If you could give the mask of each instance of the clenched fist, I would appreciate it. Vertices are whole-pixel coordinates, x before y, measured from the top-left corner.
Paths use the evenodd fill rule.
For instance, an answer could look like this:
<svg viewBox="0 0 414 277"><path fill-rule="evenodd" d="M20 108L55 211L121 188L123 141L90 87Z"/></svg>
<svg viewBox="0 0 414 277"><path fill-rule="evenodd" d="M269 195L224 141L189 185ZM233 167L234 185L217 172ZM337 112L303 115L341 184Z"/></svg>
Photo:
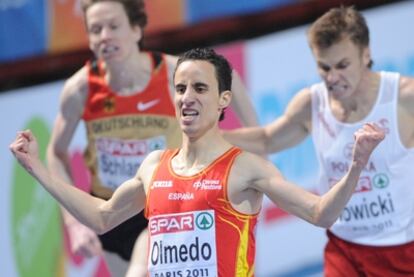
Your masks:
<svg viewBox="0 0 414 277"><path fill-rule="evenodd" d="M38 160L38 144L36 139L30 130L26 130L18 132L17 136L13 142L11 143L9 147L12 152L20 164L30 173L32 173L33 160Z"/></svg>
<svg viewBox="0 0 414 277"><path fill-rule="evenodd" d="M359 167L364 168L368 162L370 156L372 152L377 146L385 137L385 132L374 123L365 123L363 127L356 131L354 135L355 139L355 143L353 149L353 161L355 165Z"/></svg>

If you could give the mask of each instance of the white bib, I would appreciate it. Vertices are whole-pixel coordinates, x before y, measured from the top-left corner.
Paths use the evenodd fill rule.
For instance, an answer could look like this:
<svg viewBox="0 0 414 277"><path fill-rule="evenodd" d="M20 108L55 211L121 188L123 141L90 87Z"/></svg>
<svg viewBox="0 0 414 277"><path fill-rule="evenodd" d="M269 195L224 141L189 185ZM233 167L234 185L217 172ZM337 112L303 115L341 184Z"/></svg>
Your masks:
<svg viewBox="0 0 414 277"><path fill-rule="evenodd" d="M134 177L138 168L149 153L155 150L166 148L166 138L163 136L159 136L143 140L124 140L113 138L98 138L96 141L96 151L98 167L98 175L102 185L112 190L114 190L125 181Z"/></svg>
<svg viewBox="0 0 414 277"><path fill-rule="evenodd" d="M148 226L150 234L150 248L148 262L149 276L154 277L182 277L186 276L191 277L196 277L217 276L217 263L216 246L215 223L215 217L214 210L204 210L185 213L177 213L151 217Z"/></svg>

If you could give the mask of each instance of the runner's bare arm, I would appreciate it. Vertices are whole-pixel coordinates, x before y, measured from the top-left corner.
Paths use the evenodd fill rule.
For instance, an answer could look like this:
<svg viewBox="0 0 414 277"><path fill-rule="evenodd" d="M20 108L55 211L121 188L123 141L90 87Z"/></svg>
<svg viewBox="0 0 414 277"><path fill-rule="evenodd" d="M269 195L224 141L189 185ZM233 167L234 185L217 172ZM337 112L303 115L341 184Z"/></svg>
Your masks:
<svg viewBox="0 0 414 277"><path fill-rule="evenodd" d="M48 170L49 169L53 175L58 176L67 183L73 184L71 173L69 156L68 155L68 149L71 141L81 118L85 104L85 100L87 95L88 86L87 79L87 72L85 67L83 67L70 78L66 81L61 95L59 111L56 117L47 151ZM76 220L66 210L62 209L64 223L69 226Z"/></svg>
<svg viewBox="0 0 414 277"><path fill-rule="evenodd" d="M174 81L173 77L176 65L178 60L178 56L168 55L166 55L167 69L168 71L169 87L171 98L174 99L175 90Z"/></svg>
<svg viewBox="0 0 414 277"><path fill-rule="evenodd" d="M76 74L66 81L61 95L59 111L56 117L47 151L48 166L50 171L54 174L58 175L67 182L71 182L70 165L69 166L68 150L70 143L81 118L85 104L88 86L87 82L86 69L82 67Z"/></svg>
<svg viewBox="0 0 414 277"><path fill-rule="evenodd" d="M321 226L326 228L331 226L340 214L346 204L353 193L363 169L366 165L372 152L375 148L384 138L384 132L378 127L372 124L365 124L365 126L355 133L356 139L353 151L353 158L352 163L348 171L341 180L322 196L315 195L285 180L278 171L271 163L260 159L254 156L247 158L253 166L249 171L259 174L251 184L251 188L261 192L268 196L273 202L281 208L315 225Z"/></svg>
<svg viewBox="0 0 414 277"><path fill-rule="evenodd" d="M131 179L125 182L119 187L115 191L111 198L103 204L100 208L103 215L105 227L111 229L144 209L146 202L146 194L154 172L160 160L163 150L157 150L148 154L140 166L135 176Z"/></svg>
<svg viewBox="0 0 414 277"><path fill-rule="evenodd" d="M257 115L255 111L251 100L247 92L246 88L241 79L237 71L233 70L232 75L232 87L231 89L233 97L232 96L231 106L235 112L243 126L246 127L252 127L258 125Z"/></svg>
<svg viewBox="0 0 414 277"><path fill-rule="evenodd" d="M311 94L309 89L304 89L295 96L289 104L284 114L266 126L260 127L242 128L223 132L224 137L233 144L242 148L243 149L257 154L264 155L280 151L298 144L310 134L311 122Z"/></svg>
<svg viewBox="0 0 414 277"><path fill-rule="evenodd" d="M399 126L403 126L399 128L401 140L405 147L410 148L414 148L414 79L412 78L402 76L400 80L400 87L398 115L399 117Z"/></svg>
<svg viewBox="0 0 414 277"><path fill-rule="evenodd" d="M81 222L91 228L98 233L103 233L111 229L135 214L142 210L145 204L145 195L144 182L148 182L152 175L152 171L158 161L159 154L156 152L149 155L144 161L137 173L135 177L122 184L116 191L110 200L106 201L92 196L61 180L57 177L50 174L46 168L38 158L38 148L36 139L30 131L18 132L17 138L9 147L21 165L61 204Z"/></svg>
<svg viewBox="0 0 414 277"><path fill-rule="evenodd" d="M84 66L66 81L61 96L59 110L55 120L47 150L48 169L51 171L52 175L57 176L69 184L73 184L68 148L81 118L84 108L88 91L87 69ZM102 254L102 249L101 244L95 232L82 224L68 212L65 208L61 207L62 219L67 229L70 240L70 246L71 250L74 254L89 257Z"/></svg>

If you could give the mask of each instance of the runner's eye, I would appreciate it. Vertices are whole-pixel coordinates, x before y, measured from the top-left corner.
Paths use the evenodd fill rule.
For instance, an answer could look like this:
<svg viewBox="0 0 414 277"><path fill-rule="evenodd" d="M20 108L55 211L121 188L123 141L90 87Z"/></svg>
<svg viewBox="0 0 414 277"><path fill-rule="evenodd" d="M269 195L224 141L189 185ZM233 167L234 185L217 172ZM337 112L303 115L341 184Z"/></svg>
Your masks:
<svg viewBox="0 0 414 277"><path fill-rule="evenodd" d="M184 94L185 90L185 86L181 85L178 85L175 87L176 93L180 94Z"/></svg>
<svg viewBox="0 0 414 277"><path fill-rule="evenodd" d="M337 69L346 69L349 65L349 63L348 62L345 62L341 63L337 65Z"/></svg>
<svg viewBox="0 0 414 277"><path fill-rule="evenodd" d="M101 27L101 26L94 25L88 28L89 32L89 33L94 34L98 34L100 33L102 28Z"/></svg>
<svg viewBox="0 0 414 277"><path fill-rule="evenodd" d="M319 64L319 66L318 66L320 70L322 70L324 72L329 72L330 71L330 67L328 66Z"/></svg>
<svg viewBox="0 0 414 277"><path fill-rule="evenodd" d="M194 90L198 93L203 93L207 91L208 89L209 88L205 85L203 84L199 84L194 86Z"/></svg>

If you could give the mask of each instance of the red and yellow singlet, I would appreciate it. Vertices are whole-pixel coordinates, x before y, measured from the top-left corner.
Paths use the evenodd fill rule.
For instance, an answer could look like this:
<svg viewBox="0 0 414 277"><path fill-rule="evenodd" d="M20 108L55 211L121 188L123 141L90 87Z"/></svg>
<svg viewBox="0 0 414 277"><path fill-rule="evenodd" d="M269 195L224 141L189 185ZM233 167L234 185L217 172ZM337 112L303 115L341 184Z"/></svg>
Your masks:
<svg viewBox="0 0 414 277"><path fill-rule="evenodd" d="M130 96L120 96L109 87L104 77L106 72L100 63L93 67L90 62L87 65L89 69L89 91L83 117L87 128L88 143L85 155L85 159L92 176L92 193L97 196L106 199L110 198L114 190L121 184L135 175L137 169L148 153L154 150L179 147L181 143L181 132L175 116L174 106L170 94L167 67L163 55L152 54L153 68L150 81L145 89Z"/></svg>
<svg viewBox="0 0 414 277"><path fill-rule="evenodd" d="M148 261L149 275L155 277L168 276L172 277L195 276L201 277L212 276L253 276L255 252L255 236L254 232L257 221L257 215L248 215L238 212L232 207L227 195L227 185L229 173L235 158L242 151L237 148L231 148L201 172L193 176L180 176L174 173L171 167L171 160L177 154L179 150L168 150L162 155L159 166L155 172L149 188L149 193L147 197L146 215L149 220L150 246Z"/></svg>

